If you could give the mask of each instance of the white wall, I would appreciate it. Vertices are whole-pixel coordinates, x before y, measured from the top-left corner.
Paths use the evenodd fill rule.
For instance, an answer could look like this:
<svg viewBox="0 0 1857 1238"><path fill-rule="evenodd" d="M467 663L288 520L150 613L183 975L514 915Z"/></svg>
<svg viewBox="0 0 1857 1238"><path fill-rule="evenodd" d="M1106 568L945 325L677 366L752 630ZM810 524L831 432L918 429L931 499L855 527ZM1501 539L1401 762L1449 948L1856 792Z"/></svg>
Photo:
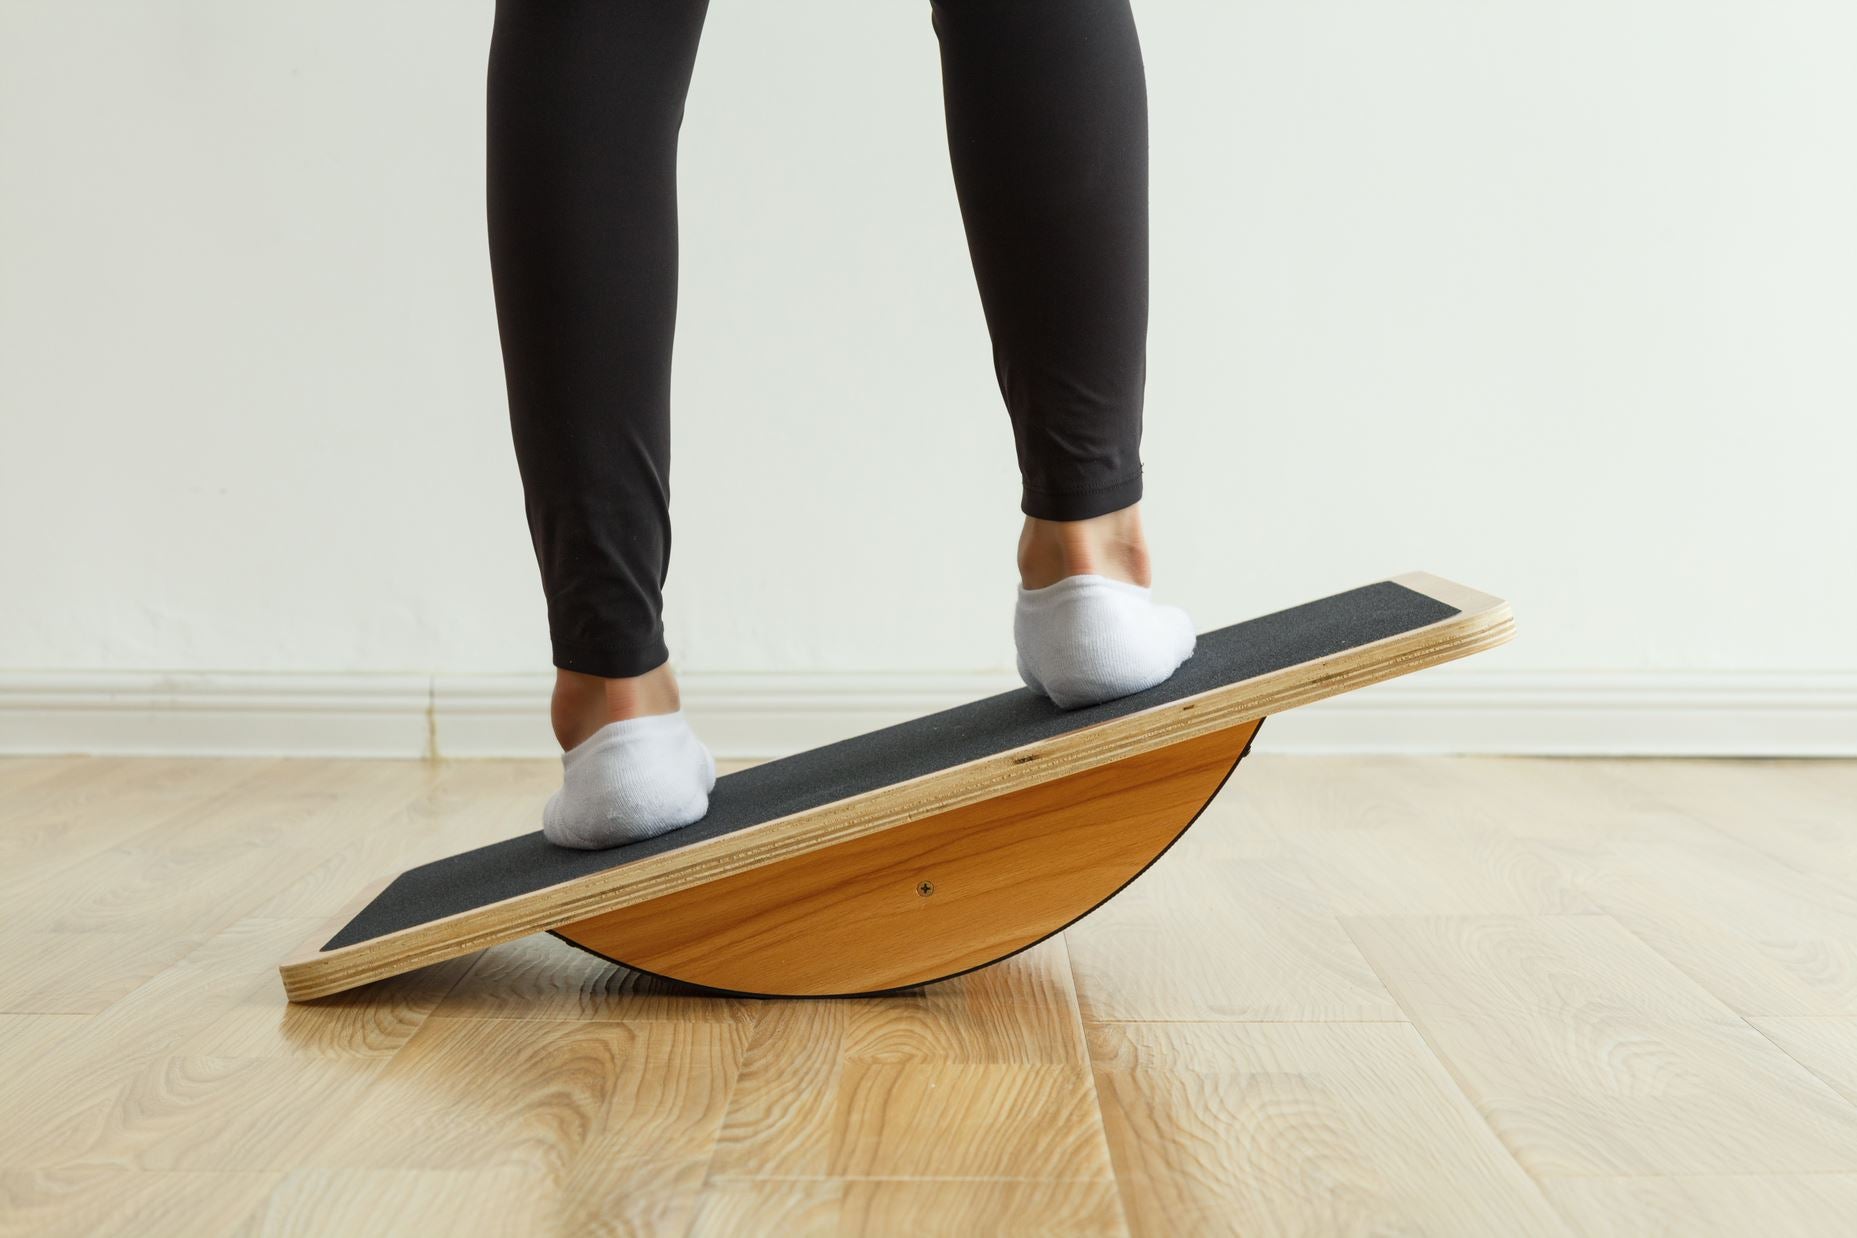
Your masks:
<svg viewBox="0 0 1857 1238"><path fill-rule="evenodd" d="M1479 663L1479 674L1641 683L1820 671L1849 698L1856 668L1857 216L1855 9L1839 0L1216 4L1136 0L1151 82L1155 251L1147 472L1160 587L1208 627L1416 566L1511 597L1523 638ZM401 0L284 5L208 0L7 0L0 20L0 666L44 686L66 671L497 672L546 669L543 613L507 434L482 223L482 88L490 4ZM936 54L925 3L714 1L685 126L670 643L687 673L1002 672L1007 666L1017 481L946 167Z"/></svg>

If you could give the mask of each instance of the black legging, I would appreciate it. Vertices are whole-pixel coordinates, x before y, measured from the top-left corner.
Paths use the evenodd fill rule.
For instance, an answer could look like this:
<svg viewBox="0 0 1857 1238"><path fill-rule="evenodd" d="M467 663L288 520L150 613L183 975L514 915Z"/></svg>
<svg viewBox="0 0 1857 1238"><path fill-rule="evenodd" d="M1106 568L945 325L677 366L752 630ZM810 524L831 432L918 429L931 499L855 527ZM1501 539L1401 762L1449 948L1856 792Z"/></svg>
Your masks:
<svg viewBox="0 0 1857 1238"><path fill-rule="evenodd" d="M677 285L676 145L707 0L499 0L488 74L488 217L494 284L515 443L558 667L611 678L640 675L666 661L660 602L669 562L669 392ZM1147 318L1147 128L1144 69L1128 0L933 0L953 172L1002 392L1015 432L1025 514L1051 520L1081 520L1130 506L1141 497L1140 444Z"/></svg>

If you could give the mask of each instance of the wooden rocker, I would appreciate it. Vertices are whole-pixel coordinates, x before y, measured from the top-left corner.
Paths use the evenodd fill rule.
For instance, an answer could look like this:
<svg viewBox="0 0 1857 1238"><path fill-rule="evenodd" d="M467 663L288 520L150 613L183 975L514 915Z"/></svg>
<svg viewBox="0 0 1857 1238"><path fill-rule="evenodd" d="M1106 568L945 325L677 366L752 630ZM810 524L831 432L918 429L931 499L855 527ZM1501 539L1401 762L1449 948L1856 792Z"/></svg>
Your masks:
<svg viewBox="0 0 1857 1238"><path fill-rule="evenodd" d="M1173 678L1149 691L1069 712L1022 688L721 777L703 821L645 842L595 853L554 848L537 832L425 864L372 888L279 969L291 1001L315 999L543 930L624 966L713 990L757 996L835 996L880 993L948 978L999 961L1067 927L1117 893L1176 842L1221 788L1248 750L1264 716L1493 647L1510 639L1514 625L1506 602L1427 574L1410 574L1207 633Z"/></svg>

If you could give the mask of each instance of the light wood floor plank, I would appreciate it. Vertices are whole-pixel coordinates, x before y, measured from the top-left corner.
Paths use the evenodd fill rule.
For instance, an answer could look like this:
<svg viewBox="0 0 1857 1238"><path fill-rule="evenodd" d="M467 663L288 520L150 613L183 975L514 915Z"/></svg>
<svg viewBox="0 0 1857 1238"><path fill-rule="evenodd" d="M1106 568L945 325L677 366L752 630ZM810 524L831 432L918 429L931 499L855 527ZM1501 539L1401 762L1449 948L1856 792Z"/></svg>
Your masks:
<svg viewBox="0 0 1857 1238"><path fill-rule="evenodd" d="M1785 1052L1853 1103L1857 1105L1857 1018L1757 1018L1749 1021Z"/></svg>
<svg viewBox="0 0 1857 1238"><path fill-rule="evenodd" d="M219 1058L161 1057L136 1073L121 1090L94 1141L62 1164L118 1166L152 1170L223 1171L283 1171L301 1163L349 1118L386 1063L362 1058L275 1057Z"/></svg>
<svg viewBox="0 0 1857 1238"><path fill-rule="evenodd" d="M92 1014L103 1010L200 946L205 939L200 933L49 932L0 925L0 1011L23 1014Z"/></svg>
<svg viewBox="0 0 1857 1238"><path fill-rule="evenodd" d="M1127 1233L1113 1183L1106 1181L1070 1181L839 1179L762 1179L723 1181L704 1191L691 1233L694 1238L737 1238L742 1235L902 1235L961 1238L979 1234L1032 1238L1066 1235L1075 1238L1106 1238Z"/></svg>
<svg viewBox="0 0 1857 1238"><path fill-rule="evenodd" d="M1688 763L1700 792L1684 794L1677 775L1660 773L1669 762L1462 762L1449 764L1451 801L1529 802L1529 812L1499 815L1500 827L1552 851L1596 909L1607 912L1741 1015L1857 1014L1857 888L1818 865L1803 847L1793 862L1755 844L1773 823L1790 818L1830 822L1855 818L1808 792L1792 802L1774 792L1768 763ZM1796 777L1820 769L1823 763L1793 764Z"/></svg>
<svg viewBox="0 0 1857 1238"><path fill-rule="evenodd" d="M1824 763L1702 764L1685 776L1668 762L1618 764L1601 771L1613 782L1659 798L1701 828L1682 844L1628 847L1618 856L1620 869L1644 874L1645 881L1621 882L1597 895L1606 908L1745 1015L1857 1015L1857 787L1835 788L1823 778Z"/></svg>
<svg viewBox="0 0 1857 1238"><path fill-rule="evenodd" d="M5 1115L16 1110L16 1097L26 1092L35 1074L43 1072L47 1062L56 1062L61 1048L83 1032L89 1021L87 1016L75 1014L0 1014L0 1148L6 1147L5 1136L17 1133Z"/></svg>
<svg viewBox="0 0 1857 1238"><path fill-rule="evenodd" d="M230 1234L276 1181L276 1175L247 1173L157 1173L105 1168L52 1170L0 1170L0 1234L10 1238L94 1238L99 1235L135 1235L139 1238L195 1238L205 1234Z"/></svg>
<svg viewBox="0 0 1857 1238"><path fill-rule="evenodd" d="M1773 1172L1843 1172L1857 1170L1857 1110L1609 916L1570 917L1378 917L1345 922L1373 966L1467 1094L1524 1167L1541 1176Z"/></svg>
<svg viewBox="0 0 1857 1238"><path fill-rule="evenodd" d="M1270 788L1257 806L1261 827L1281 840L1287 853L1299 859L1330 907L1339 915L1418 914L1575 914L1599 910L1579 887L1579 869L1536 839L1517 834L1512 827L1519 805L1531 804L1537 780L1548 771L1539 764L1517 763L1492 794L1477 795L1478 782L1463 775L1475 767L1487 778L1494 771L1477 763L1384 757L1305 762L1309 769L1288 788Z"/></svg>
<svg viewBox="0 0 1857 1238"><path fill-rule="evenodd" d="M846 1068L842 1049L850 1002L772 1002L757 1011L737 1082L711 1159L711 1177L826 1177L838 1126L839 1094Z"/></svg>
<svg viewBox="0 0 1857 1238"><path fill-rule="evenodd" d="M1066 941L1060 935L996 965L947 982L888 997L847 1002L841 1051L846 1060L894 1064L929 1062L1046 1065L1081 1067L1088 1063Z"/></svg>
<svg viewBox="0 0 1857 1238"><path fill-rule="evenodd" d="M409 1234L480 1235L546 1234L560 1231L561 1201L557 1184L544 1174L515 1170L465 1171L425 1170L297 1170L285 1176L239 1231L244 1238L320 1238L332 1234L350 1238L396 1238Z"/></svg>
<svg viewBox="0 0 1857 1238"><path fill-rule="evenodd" d="M0 1008L16 1011L99 1012L246 915L272 886L302 872L316 860L313 852L293 848L244 846L234 842L222 847L200 846L181 853L112 848L50 881L39 895L13 904L19 919L0 928Z"/></svg>
<svg viewBox="0 0 1857 1238"><path fill-rule="evenodd" d="M740 1177L1108 1179L1108 1160L1061 941L1050 941L996 966L931 988L895 996L824 1003L763 1003L711 1167L712 1180Z"/></svg>
<svg viewBox="0 0 1857 1238"><path fill-rule="evenodd" d="M131 1081L215 1025L220 1016L236 1008L281 953L289 950L313 925L304 921L249 920L215 936L96 1015L86 1018L28 1075L20 1079L6 1109L0 1109L0 1165L49 1168L85 1160L121 1123L120 1100Z"/></svg>
<svg viewBox="0 0 1857 1238"><path fill-rule="evenodd" d="M52 779L90 759L82 756L51 756L47 757L0 757L0 796L11 796L30 789L41 782Z"/></svg>
<svg viewBox="0 0 1857 1238"><path fill-rule="evenodd" d="M548 935L537 935L489 948L477 955L464 978L448 992L436 1013L445 1017L644 1022L750 1022L759 1003L746 999L716 997L626 970Z"/></svg>
<svg viewBox="0 0 1857 1238"><path fill-rule="evenodd" d="M1107 1179L1110 1172L1089 1075L1076 1067L993 1064L905 1063L854 1061L845 1064L826 1163L826 1174L836 1177Z"/></svg>
<svg viewBox="0 0 1857 1238"><path fill-rule="evenodd" d="M1857 899L1847 890L1736 845L1724 848L1700 841L1692 846L1617 847L1608 879L1596 897L1612 917L1741 1015L1857 1015Z"/></svg>
<svg viewBox="0 0 1857 1238"><path fill-rule="evenodd" d="M1550 1198L1579 1232L1597 1238L1795 1238L1818 1238L1850 1232L1857 1213L1857 1175L1814 1174L1810 1175L1741 1175L1669 1177L1548 1179L1543 1185Z"/></svg>
<svg viewBox="0 0 1857 1238"><path fill-rule="evenodd" d="M388 1064L339 1137L308 1156L306 1164L319 1167L465 1170L506 1168L562 1175L600 1172L608 1162L668 1169L689 1163L705 1166L747 1041L747 1027L729 1022L632 1023L431 1018Z"/></svg>
<svg viewBox="0 0 1857 1238"><path fill-rule="evenodd" d="M1283 855L1249 859L1206 857L1189 840L1206 825L1221 838L1210 850L1229 849L1216 803L1180 845L1095 913L1065 932L1085 1020L1353 1020L1403 1017L1336 920L1332 908L1303 865Z"/></svg>
<svg viewBox="0 0 1857 1238"><path fill-rule="evenodd" d="M1410 1026L1403 1024L1129 1024L1095 1025L1090 1036L1115 1167L1133 1233L1159 1235L1187 1233L1293 1233L1558 1234L1564 1231L1555 1214L1458 1091Z"/></svg>
<svg viewBox="0 0 1857 1238"><path fill-rule="evenodd" d="M1653 796L1706 827L1807 873L1835 874L1846 882L1857 878L1857 772L1849 762L1799 761L1696 762L1646 761L1609 763L1593 773L1603 776L1605 785Z"/></svg>
<svg viewBox="0 0 1857 1238"><path fill-rule="evenodd" d="M243 784L262 784L262 771L276 768L272 762L221 759L144 761L120 758L82 758L39 783L0 798L5 829L0 831L0 898L12 900L42 893L47 879L77 867L89 856L199 811L218 795Z"/></svg>
<svg viewBox="0 0 1857 1238"><path fill-rule="evenodd" d="M176 1046L177 1056L253 1058L386 1058L395 1055L444 1001L472 965L473 958L465 957L414 972L392 985L367 986L311 1004L284 1004L280 980L274 972L252 978L246 990L217 1010L212 1021Z"/></svg>

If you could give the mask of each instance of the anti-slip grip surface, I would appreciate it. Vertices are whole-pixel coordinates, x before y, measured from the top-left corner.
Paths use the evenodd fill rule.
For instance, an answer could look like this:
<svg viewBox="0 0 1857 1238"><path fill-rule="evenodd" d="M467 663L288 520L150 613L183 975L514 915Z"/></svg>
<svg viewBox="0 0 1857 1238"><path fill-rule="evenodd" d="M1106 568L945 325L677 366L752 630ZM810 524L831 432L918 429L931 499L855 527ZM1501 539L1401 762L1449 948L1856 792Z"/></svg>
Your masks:
<svg viewBox="0 0 1857 1238"><path fill-rule="evenodd" d="M594 853L556 848L539 831L419 866L400 875L322 948L327 952L902 782L1419 629L1459 613L1456 608L1392 582L1381 582L1200 635L1195 653L1169 680L1145 692L1067 712L1025 689L1010 691L724 776L715 784L707 817L693 825L638 843Z"/></svg>

